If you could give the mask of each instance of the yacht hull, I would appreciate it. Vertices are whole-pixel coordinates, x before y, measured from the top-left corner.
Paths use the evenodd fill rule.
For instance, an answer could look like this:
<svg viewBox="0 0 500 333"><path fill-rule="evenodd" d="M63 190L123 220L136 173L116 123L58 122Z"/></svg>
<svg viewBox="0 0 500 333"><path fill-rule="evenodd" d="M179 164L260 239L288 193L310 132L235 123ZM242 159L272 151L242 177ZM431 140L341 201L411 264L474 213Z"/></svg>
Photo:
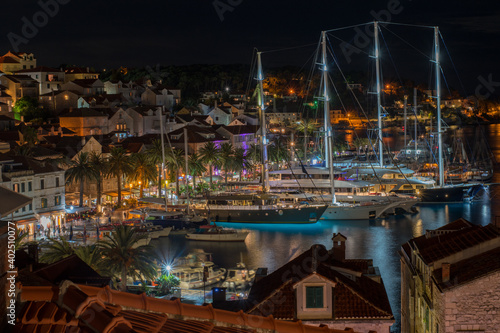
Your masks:
<svg viewBox="0 0 500 333"><path fill-rule="evenodd" d="M199 241L204 241L227 242L244 242L249 233L247 232L237 232L239 233L216 234L202 234L190 233L186 234L186 239L190 240Z"/></svg>
<svg viewBox="0 0 500 333"><path fill-rule="evenodd" d="M375 219L380 217L384 212L389 212L399 205L398 203L394 202L395 203L361 205L351 206L333 205L329 206L325 212L321 217L322 220L362 220Z"/></svg>
<svg viewBox="0 0 500 333"><path fill-rule="evenodd" d="M297 224L316 223L323 214L327 208L327 205L307 206L297 208L289 208L281 207L270 209L231 209L232 205L225 208L216 208L210 207L210 209L196 209L196 213L208 218L214 222L248 223L277 224Z"/></svg>
<svg viewBox="0 0 500 333"><path fill-rule="evenodd" d="M439 203L446 202L444 203L455 202L462 202L469 199L474 197L478 191L485 187L483 184L462 184L456 185L442 187L430 188L420 190L420 196L422 202L434 202Z"/></svg>

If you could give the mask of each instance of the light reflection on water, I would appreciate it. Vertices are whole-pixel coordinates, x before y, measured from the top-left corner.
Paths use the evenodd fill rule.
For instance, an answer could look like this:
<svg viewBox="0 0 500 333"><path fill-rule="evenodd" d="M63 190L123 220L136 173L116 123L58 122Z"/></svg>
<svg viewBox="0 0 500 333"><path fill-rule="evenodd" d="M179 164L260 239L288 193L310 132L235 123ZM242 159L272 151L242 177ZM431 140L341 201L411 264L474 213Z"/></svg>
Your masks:
<svg viewBox="0 0 500 333"><path fill-rule="evenodd" d="M330 249L332 233L341 233L347 237L346 252L347 258L373 259L374 265L379 267L396 320L394 331L399 331L400 305L400 261L398 251L401 245L410 239L424 234L426 230L435 229L462 217L476 224L485 225L491 222L492 217L500 215L500 205L494 204L499 202L500 192L499 186L490 187L491 201L485 200L468 204L421 204L417 214L398 217L391 217L375 221L321 221L315 224L295 225L263 225L218 223L222 226L252 230L245 243L219 243L186 241L183 235L174 235L157 241L159 252L168 253L170 257L174 255L185 255L194 249L201 248L213 254L213 261L222 267L230 268L240 261L240 253L249 268L267 267L272 272L315 244L323 244ZM499 156L500 146L500 125L493 125L487 133L489 142L495 156ZM499 182L500 178L497 171L494 182Z"/></svg>

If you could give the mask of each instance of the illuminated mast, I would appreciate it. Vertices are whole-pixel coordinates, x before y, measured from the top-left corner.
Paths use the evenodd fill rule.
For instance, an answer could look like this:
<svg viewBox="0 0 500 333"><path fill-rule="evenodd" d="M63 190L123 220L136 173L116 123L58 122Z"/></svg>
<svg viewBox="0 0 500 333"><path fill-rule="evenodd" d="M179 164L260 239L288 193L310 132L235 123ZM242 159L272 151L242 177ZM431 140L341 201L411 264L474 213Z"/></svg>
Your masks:
<svg viewBox="0 0 500 333"><path fill-rule="evenodd" d="M439 37L439 27L434 27L435 56L436 84L436 96L437 118L438 144L438 156L439 178L439 183L440 187L444 187L444 176L443 153L443 149L441 121L441 92L440 94L441 86L441 72L439 57L440 50Z"/></svg>
<svg viewBox="0 0 500 333"><path fill-rule="evenodd" d="M381 98L381 94L380 71L380 61L379 46L378 23L376 20L374 23L375 58L376 62L376 82L377 104L378 128L379 155L379 161L380 167L384 166L383 156L382 125L381 113L382 113Z"/></svg>
<svg viewBox="0 0 500 333"><path fill-rule="evenodd" d="M260 142L261 146L262 168L262 187L264 192L266 193L270 191L269 178L268 162L267 143L266 133L267 131L265 111L265 99L263 87L263 81L264 79L262 71L261 52L257 52L257 67L258 71L257 75L257 79L259 87L258 95L259 115L259 120L261 129L261 138Z"/></svg>
<svg viewBox="0 0 500 333"><path fill-rule="evenodd" d="M329 173L332 197L332 204L336 203L335 186L332 152L332 129L331 125L329 100L330 100L328 93L328 69L327 65L326 44L326 31L322 31L322 59L321 68L323 72L323 90L324 118L325 140L325 166L329 168Z"/></svg>

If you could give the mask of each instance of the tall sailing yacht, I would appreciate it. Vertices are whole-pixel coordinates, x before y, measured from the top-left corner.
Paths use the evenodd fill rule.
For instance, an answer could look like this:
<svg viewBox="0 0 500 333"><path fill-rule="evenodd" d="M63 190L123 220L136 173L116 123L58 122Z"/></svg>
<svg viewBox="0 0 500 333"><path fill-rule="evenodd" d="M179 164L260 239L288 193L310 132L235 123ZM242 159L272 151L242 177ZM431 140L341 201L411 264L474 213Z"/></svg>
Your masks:
<svg viewBox="0 0 500 333"><path fill-rule="evenodd" d="M333 136L330 115L330 108L329 83L326 46L326 31L322 31L322 56L321 69L323 73L322 77L324 118L325 148L325 155L326 165L329 171L329 176L331 188L331 192L332 200L327 209L321 218L327 220L358 220L371 219L381 217L384 212L394 212L396 207L401 206L401 202L397 201L371 202L373 203L358 204L340 203L336 201L336 195L334 171L332 154L333 150ZM406 204L412 206L418 201L414 199L411 201L405 201ZM376 40L376 50L375 55L378 60L378 37ZM377 80L377 89L380 93L380 82ZM380 143L380 152L382 152L382 146ZM376 22L375 24L375 30L377 30ZM379 117L379 128L381 121ZM381 141L381 131L379 134Z"/></svg>
<svg viewBox="0 0 500 333"><path fill-rule="evenodd" d="M213 196L206 198L206 202L195 204L194 208L196 212L215 222L252 223L272 223L276 224L301 223L316 223L327 209L327 205L303 204L285 204L281 202L279 196L270 193L267 146L268 145L266 124L265 107L265 99L263 87L264 76L262 71L261 52L257 52L257 60L258 102L260 126L260 142L262 158L262 193L258 194L234 194L219 196Z"/></svg>
<svg viewBox="0 0 500 333"><path fill-rule="evenodd" d="M435 26L434 28L434 52L436 95L438 147L438 164L439 184L432 188L427 188L420 191L421 200L424 202L461 202L473 199L479 191L488 186L481 183L474 183L446 185L444 180L445 176L444 169L443 143L441 113L441 75L440 56L439 27Z"/></svg>

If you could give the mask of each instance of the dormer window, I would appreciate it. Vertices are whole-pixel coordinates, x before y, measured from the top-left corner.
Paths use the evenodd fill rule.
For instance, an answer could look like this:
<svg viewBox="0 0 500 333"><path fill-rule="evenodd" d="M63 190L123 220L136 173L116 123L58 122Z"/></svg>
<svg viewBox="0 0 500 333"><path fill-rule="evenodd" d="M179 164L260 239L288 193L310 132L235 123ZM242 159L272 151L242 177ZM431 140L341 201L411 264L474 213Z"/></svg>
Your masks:
<svg viewBox="0 0 500 333"><path fill-rule="evenodd" d="M306 307L307 309L314 308L323 308L324 306L324 297L323 299L324 291L324 287L322 286L307 286L306 289Z"/></svg>

